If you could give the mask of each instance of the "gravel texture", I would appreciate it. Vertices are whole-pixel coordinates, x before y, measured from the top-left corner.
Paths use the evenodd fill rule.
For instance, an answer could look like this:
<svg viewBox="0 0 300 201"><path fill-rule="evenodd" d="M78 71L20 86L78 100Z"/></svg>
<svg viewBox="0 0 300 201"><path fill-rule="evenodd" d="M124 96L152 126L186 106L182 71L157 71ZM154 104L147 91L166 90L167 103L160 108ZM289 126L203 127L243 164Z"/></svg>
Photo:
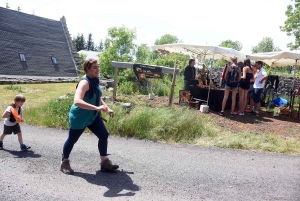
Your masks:
<svg viewBox="0 0 300 201"><path fill-rule="evenodd" d="M65 175L59 171L62 147L67 135L67 131L63 130L44 128L26 125L21 125L24 137L24 142L32 147L32 151L20 152L17 137L12 135L6 137L4 141L5 150L0 150L0 200L94 200L219 200L240 200L247 201L260 200L277 200L300 201L300 157L287 155L226 149L201 147L192 145L173 145L141 140L110 137L108 150L111 160L120 165L120 170L116 173L105 173L99 172L99 156L97 148L97 137L91 134L84 134L75 145L70 157L72 167L75 171L75 175Z"/></svg>

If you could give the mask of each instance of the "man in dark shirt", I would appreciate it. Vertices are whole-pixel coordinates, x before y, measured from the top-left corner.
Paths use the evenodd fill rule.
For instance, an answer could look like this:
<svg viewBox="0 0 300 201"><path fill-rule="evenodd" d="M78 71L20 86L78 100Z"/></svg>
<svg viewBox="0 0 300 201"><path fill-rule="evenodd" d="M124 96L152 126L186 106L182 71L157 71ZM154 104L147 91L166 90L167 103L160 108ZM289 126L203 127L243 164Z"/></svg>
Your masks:
<svg viewBox="0 0 300 201"><path fill-rule="evenodd" d="M194 66L195 65L195 61L194 59L190 59L189 61L189 65L185 68L184 73L184 90L189 90L190 86L190 85L194 85L196 74L196 70Z"/></svg>

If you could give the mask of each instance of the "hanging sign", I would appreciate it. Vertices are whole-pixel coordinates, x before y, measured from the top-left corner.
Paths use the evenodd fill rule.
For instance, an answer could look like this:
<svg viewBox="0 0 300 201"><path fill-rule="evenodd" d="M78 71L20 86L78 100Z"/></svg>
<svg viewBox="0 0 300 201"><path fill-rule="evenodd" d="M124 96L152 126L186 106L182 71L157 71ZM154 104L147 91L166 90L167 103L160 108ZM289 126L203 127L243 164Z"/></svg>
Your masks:
<svg viewBox="0 0 300 201"><path fill-rule="evenodd" d="M156 78L161 79L163 76L162 72L162 68L161 67L157 67L148 65L140 64L133 64L133 70L135 74L138 79L149 78Z"/></svg>

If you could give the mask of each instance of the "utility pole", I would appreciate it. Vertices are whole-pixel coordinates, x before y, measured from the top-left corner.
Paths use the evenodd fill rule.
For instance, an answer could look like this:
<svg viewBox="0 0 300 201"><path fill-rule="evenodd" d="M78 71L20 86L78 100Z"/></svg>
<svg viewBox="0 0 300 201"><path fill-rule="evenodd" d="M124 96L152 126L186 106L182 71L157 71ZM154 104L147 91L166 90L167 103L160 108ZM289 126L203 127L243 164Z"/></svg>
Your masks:
<svg viewBox="0 0 300 201"><path fill-rule="evenodd" d="M20 12L21 10L20 6L18 6L17 11Z"/></svg>

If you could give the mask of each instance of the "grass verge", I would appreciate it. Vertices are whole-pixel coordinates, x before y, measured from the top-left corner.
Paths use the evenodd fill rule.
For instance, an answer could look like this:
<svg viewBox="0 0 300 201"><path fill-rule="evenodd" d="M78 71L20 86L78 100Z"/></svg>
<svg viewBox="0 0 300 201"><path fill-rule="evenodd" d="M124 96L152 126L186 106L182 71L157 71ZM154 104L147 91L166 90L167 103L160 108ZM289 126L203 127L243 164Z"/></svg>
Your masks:
<svg viewBox="0 0 300 201"><path fill-rule="evenodd" d="M107 128L111 134L123 137L134 137L134 138L168 142L173 143L190 143L205 146L215 146L225 148L252 150L256 150L289 154L300 154L300 141L292 138L286 139L277 136L251 133L237 133L221 130L214 122L210 116L197 113L193 110L186 109L182 108L178 109L166 107L158 108L153 108L145 106L139 106L129 109L125 109L120 106L111 105L116 114L114 118L110 118L106 115L104 116L108 119ZM68 113L74 97L71 95L62 100L52 100L37 107L29 108L26 112L26 123L50 127L63 128L68 128Z"/></svg>
<svg viewBox="0 0 300 201"><path fill-rule="evenodd" d="M70 92L74 92L77 83L49 83L45 84L28 84L6 85L0 85L0 109L4 111L8 105L12 103L14 98L17 94L22 93L26 98L26 102L24 105L24 109L27 110L28 108L41 106L47 103L52 99L58 97L63 94L66 94Z"/></svg>

